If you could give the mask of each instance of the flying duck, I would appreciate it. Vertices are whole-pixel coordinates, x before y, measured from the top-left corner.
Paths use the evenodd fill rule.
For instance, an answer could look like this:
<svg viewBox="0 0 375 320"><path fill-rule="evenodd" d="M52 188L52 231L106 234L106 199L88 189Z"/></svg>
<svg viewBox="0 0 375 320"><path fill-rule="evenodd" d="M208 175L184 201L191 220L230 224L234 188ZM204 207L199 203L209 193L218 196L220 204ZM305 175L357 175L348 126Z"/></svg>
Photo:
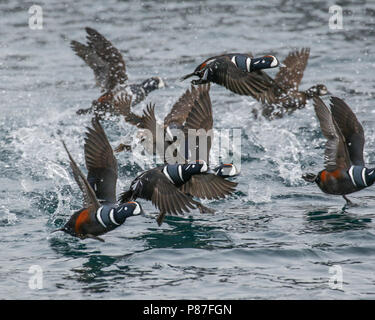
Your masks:
<svg viewBox="0 0 375 320"><path fill-rule="evenodd" d="M198 159L203 160L208 164L213 137L213 118L212 105L209 93L210 87L210 83L187 89L184 93L172 107L171 111L165 116L163 125L157 122L154 111L156 106L149 104L141 117L131 111L129 98L125 96L120 97L115 103L115 108L124 116L125 120L141 129L146 129L150 135L144 135L146 149L148 148L149 153L157 154L163 157L165 163L183 163L189 160L194 160ZM232 164L222 164L212 170L212 172L224 178L233 177L239 174L238 169ZM174 142L173 128L181 130L183 143L178 150L177 154L173 154L166 152ZM119 152L125 149L130 150L130 146L125 144L121 144L114 150ZM157 136L162 143L160 147L156 140Z"/></svg>
<svg viewBox="0 0 375 320"><path fill-rule="evenodd" d="M136 200L138 198L149 200L158 208L160 212L156 219L158 224L161 225L166 214L178 215L196 208L202 213L214 213L212 209L206 207L192 197L211 199L217 199L224 198L234 192L237 183L227 180L220 176L214 173L208 172L209 168L204 160L199 160L183 164L165 164L143 172L132 181L129 189L121 194L120 199L120 203L125 203Z"/></svg>
<svg viewBox="0 0 375 320"><path fill-rule="evenodd" d="M211 82L221 85L233 92L240 95L251 95L263 101L265 98L264 93L268 88L267 83L254 71L265 69L278 67L279 65L277 58L271 55L255 58L249 54L235 53L230 53L209 58L199 65L196 68L193 73L188 74L182 77L181 80L182 81L192 76L198 76L199 80L193 80L190 82L194 85L203 84Z"/></svg>
<svg viewBox="0 0 375 320"><path fill-rule="evenodd" d="M68 155L73 175L77 183L83 194L83 208L74 213L66 224L61 228L54 231L63 231L71 235L82 239L89 238L104 241L100 236L114 229L123 224L128 217L135 216L144 213L139 203L134 201L125 202L119 205L116 204L116 200L117 162L106 135L97 118L92 119L93 128L87 128L84 148L86 165L88 172L87 179L77 165L67 148L64 141L62 141L64 147Z"/></svg>
<svg viewBox="0 0 375 320"><path fill-rule="evenodd" d="M197 136L193 136L192 143L186 142L191 137L187 134L189 129L203 129L201 138L213 137L204 134L212 128L212 107L209 95L209 83L186 91L174 105L171 111L165 118L164 124L157 124L154 112L154 106L148 106L142 117L130 112L130 101L125 97L121 97L117 106L125 116L125 120L140 128L147 129L153 136L149 138L155 146L157 131L166 133L171 125L180 129L184 136L189 152L182 155L177 163L171 162L166 154L164 164L144 172L134 179L129 189L121 195L121 201L125 202L142 198L151 201L160 211L156 221L161 224L166 214L181 214L195 208L199 209L201 213L213 211L192 198L220 199L234 192L237 183L225 179L239 174L237 169L233 164L221 165L210 172L206 160L191 160L191 156L195 149L197 155L204 156L208 159L212 141L209 140L203 150L199 150L199 145L196 141ZM164 156L168 143L162 146L162 150L155 150ZM160 129L156 130L157 125Z"/></svg>
<svg viewBox="0 0 375 320"><path fill-rule="evenodd" d="M125 121L147 131L143 136L145 149L151 154L158 154L166 163L176 162L181 163L190 158L204 160L209 164L209 156L213 135L212 129L213 125L212 106L209 93L210 87L210 83L196 87L192 86L184 92L165 117L162 124L157 121L155 115L155 104L148 104L142 115L140 116L132 112L130 106L130 97L124 95L115 101L115 109L124 116ZM182 137L179 137L186 142L182 145L186 152L179 153L171 153L177 149L170 146L175 143L174 134L173 129L179 129ZM199 151L199 138L207 142L206 149ZM122 144L114 150L121 151L129 145ZM190 129L191 138L189 141L189 130ZM197 136L192 135L197 132ZM171 157L175 157L174 162Z"/></svg>
<svg viewBox="0 0 375 320"><path fill-rule="evenodd" d="M331 97L330 110L319 97L313 97L315 111L318 118L323 135L328 139L325 148L325 169L316 174L310 173L305 174L301 177L306 181L311 182L315 182L323 192L336 195L342 195L348 205L352 203L346 196L346 195L363 189L372 185L375 180L375 168L370 169L365 167L363 155L363 150L365 141L363 128L355 115L347 104L339 98L335 97Z"/></svg>
<svg viewBox="0 0 375 320"><path fill-rule="evenodd" d="M97 100L94 100L91 107L87 109L81 109L76 112L79 114L84 114L89 112L102 113L108 112L112 113L113 99L119 94L125 92L133 97L132 102L133 106L144 100L149 93L166 85L160 77L152 77L139 84L128 84L128 77L126 71L126 64L120 51L108 40L101 34L93 28L86 27L87 37L87 45L76 41L71 41L71 46L77 56L83 59L88 66L93 70L97 85L100 86L103 93Z"/></svg>
<svg viewBox="0 0 375 320"><path fill-rule="evenodd" d="M265 93L263 101L256 95L252 95L254 98L263 103L261 113L264 117L270 120L276 118L282 118L284 114L289 114L304 107L308 100L316 96L323 96L329 94L326 86L322 84L315 85L305 91L299 91L299 86L303 76L309 58L310 52L310 48L303 48L299 51L291 51L282 63L284 66L280 68L274 79L261 70L256 72L267 85L268 89ZM253 112L256 118L258 115L258 110L254 109Z"/></svg>

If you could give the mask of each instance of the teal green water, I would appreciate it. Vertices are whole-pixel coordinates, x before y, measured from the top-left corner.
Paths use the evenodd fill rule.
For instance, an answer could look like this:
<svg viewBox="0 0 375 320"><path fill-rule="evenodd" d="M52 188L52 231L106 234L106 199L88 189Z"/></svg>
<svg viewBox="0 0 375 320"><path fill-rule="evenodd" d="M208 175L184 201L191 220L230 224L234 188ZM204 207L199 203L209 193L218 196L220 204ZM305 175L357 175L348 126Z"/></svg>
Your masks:
<svg viewBox="0 0 375 320"><path fill-rule="evenodd" d="M157 115L160 120L190 84L177 80L206 58L224 52L273 53L282 59L294 48L311 47L311 55L301 86L304 90L317 83L324 83L332 93L344 99L353 109L363 124L366 137L365 159L369 166L375 165L374 70L375 5L372 1L342 2L344 30L331 30L328 25L330 15L325 1L226 1L109 1L103 3L88 1L67 5L55 0L39 4L43 7L43 30L30 30L28 24L30 2L2 1L0 5L0 109L0 299L375 299L375 261L374 186L349 197L358 206L346 208L342 198L323 194L315 185L308 185L300 177L304 171L318 172L323 166L324 140L311 105L286 118L270 122L252 120L251 109L259 104L250 98L234 95L218 85L211 85L211 96L214 112L214 126L219 129L242 128L241 173L237 193L225 200L203 202L217 211L214 215L202 215L197 211L183 217L168 217L160 228L152 216L157 212L149 202L141 202L149 216L129 218L124 225L104 236L105 244L90 239L82 241L61 233L49 234L62 225L81 204L80 192L72 176L59 138L64 139L80 167L84 170L83 146L85 127L90 124L90 116L76 116L75 111L87 107L101 93L95 86L92 72L70 49L69 40L85 40L84 26L91 26L107 36L125 55L130 82L138 82L156 74L167 80L168 87L150 94L146 101L136 108L140 111L149 101L156 104ZM118 155L119 171L118 192L126 188L137 174L150 165L149 159L138 148L134 154ZM112 146L132 138L136 131L119 118L102 122ZM41 271L42 289L32 289L36 274L28 271L35 265ZM342 287L331 287L330 281L334 270L341 270Z"/></svg>

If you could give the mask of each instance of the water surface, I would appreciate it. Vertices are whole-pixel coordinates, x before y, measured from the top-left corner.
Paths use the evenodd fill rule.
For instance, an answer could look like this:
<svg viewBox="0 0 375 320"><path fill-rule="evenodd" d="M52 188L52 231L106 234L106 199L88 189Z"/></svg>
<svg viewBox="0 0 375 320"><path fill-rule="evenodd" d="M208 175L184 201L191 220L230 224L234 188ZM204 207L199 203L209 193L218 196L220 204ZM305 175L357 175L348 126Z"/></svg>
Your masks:
<svg viewBox="0 0 375 320"><path fill-rule="evenodd" d="M323 194L316 186L305 183L300 176L305 171L317 172L323 168L324 140L311 105L286 118L270 122L253 120L251 110L259 105L253 99L236 95L216 85L211 86L215 128L242 128L241 168L237 193L225 200L203 202L217 211L215 215L204 215L194 212L184 217L168 217L160 228L151 216L157 212L150 203L142 202L150 216L128 219L123 226L105 235L105 244L90 239L82 241L63 234L50 235L51 231L62 225L81 204L80 192L71 174L66 154L60 142L63 137L80 167L84 169L83 141L85 129L90 123L90 116L76 116L76 110L87 107L100 94L90 69L74 54L69 45L72 39L84 41L86 25L95 28L111 40L124 53L130 82L139 82L150 76L158 75L166 79L169 87L152 93L136 110L141 110L149 101L157 104L157 117L161 120L190 83L177 80L208 57L225 52L251 52L256 55L273 53L282 60L294 48L311 47L311 53L301 86L304 90L317 83L324 83L333 94L342 98L351 106L363 124L366 137L365 160L372 167L375 162L374 70L375 4L371 1L337 1L343 8L343 30L329 29L329 4L324 1L128 1L109 0L98 4L88 0L73 4L56 1L43 1L43 30L31 30L28 25L30 1L2 1L0 5L0 109L0 298L5 299L366 299L375 299L375 275L374 188L369 188L349 197L359 206L347 208L342 198ZM118 155L119 171L118 193L127 187L135 176L150 164L146 156L137 153ZM135 129L116 118L102 122L113 146L134 136ZM29 267L39 265L43 272L43 289L34 290L29 287ZM329 286L331 266L340 266L343 278L342 289Z"/></svg>

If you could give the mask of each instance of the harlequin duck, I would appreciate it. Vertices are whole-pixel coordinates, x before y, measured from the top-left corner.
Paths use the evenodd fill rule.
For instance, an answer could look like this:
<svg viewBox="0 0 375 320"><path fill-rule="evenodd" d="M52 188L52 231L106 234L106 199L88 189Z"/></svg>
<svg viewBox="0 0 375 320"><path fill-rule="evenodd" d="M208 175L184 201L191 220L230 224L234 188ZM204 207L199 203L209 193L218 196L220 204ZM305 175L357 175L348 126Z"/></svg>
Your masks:
<svg viewBox="0 0 375 320"><path fill-rule="evenodd" d="M226 178L237 176L239 173L238 169L237 168L234 164L222 164L212 170L217 175L221 177Z"/></svg>
<svg viewBox="0 0 375 320"><path fill-rule="evenodd" d="M267 83L268 89L265 94L265 101L261 99L256 95L252 95L254 98L263 103L261 113L264 117L270 120L277 118L282 118L284 114L290 114L296 110L305 107L307 100L317 96L323 96L329 94L326 86L322 84L315 85L305 91L299 91L299 85L303 77L303 74L307 64L310 52L310 48L303 48L299 51L294 51L290 52L283 62L284 66L280 68L274 79L273 79L261 70L257 71L256 73L261 76L264 81L263 83ZM253 113L256 118L258 117L258 110L254 109Z"/></svg>
<svg viewBox="0 0 375 320"><path fill-rule="evenodd" d="M363 149L365 140L363 128L350 108L344 101L336 97L331 98L330 111L319 97L314 97L314 106L316 114L319 120L321 129L323 134L328 140L325 147L325 169L319 172L317 175L310 173L303 175L303 179L309 182L315 182L323 192L336 195L342 195L348 204L352 204L346 195L363 189L372 185L375 180L375 169L369 169L365 167L363 155Z"/></svg>
<svg viewBox="0 0 375 320"><path fill-rule="evenodd" d="M225 87L236 94L256 96L259 99L264 100L264 91L268 89L267 84L255 71L265 69L277 67L279 66L279 62L276 57L270 55L258 58L253 58L250 54L232 53L212 57L207 59L196 68L193 73L188 74L182 77L181 80L182 81L192 76L198 76L199 80L192 80L191 83L195 85L211 82L221 85Z"/></svg>
<svg viewBox="0 0 375 320"><path fill-rule="evenodd" d="M96 118L92 120L93 128L89 128L86 134L84 150L85 154L86 165L88 172L87 179L83 174L72 157L63 140L63 145L67 153L70 160L70 165L75 179L83 194L83 208L73 214L64 227L54 231L63 231L80 239L91 238L101 241L105 241L99 236L112 230L123 224L128 217L139 215L143 212L140 204L134 201L125 202L120 205L116 204L117 161L114 155L105 133L98 120Z"/></svg>
<svg viewBox="0 0 375 320"><path fill-rule="evenodd" d="M130 98L124 95L115 101L115 109L124 116L125 120L141 129L146 129L151 136L144 135L146 149L149 153L159 155L167 163L175 162L184 163L186 159L190 159L194 160L199 159L204 160L209 164L209 156L213 135L212 131L213 125L212 106L209 93L210 87L210 83L196 87L193 86L184 93L173 106L170 112L165 116L163 125L157 122L154 111L155 105L149 104L141 117L132 112L130 106ZM184 153L174 154L169 153L168 149L175 150L174 148L169 148L174 142L174 136L173 129L179 129L183 136L185 143L180 150L186 149ZM199 150L199 139L206 139L207 143L206 148ZM122 144L114 151L121 151L129 145ZM159 138L161 143L156 143Z"/></svg>
<svg viewBox="0 0 375 320"><path fill-rule="evenodd" d="M161 225L166 214L172 214L177 215L195 208L199 209L201 213L210 212L214 211L204 206L199 202L193 199L193 197L212 199L224 198L235 190L237 183L225 179L217 175L208 172L208 167L206 162L202 160L197 161L184 164L168 164L157 167L144 172L135 178L131 184L129 190L121 194L120 202L123 203L141 198L149 200L159 209L160 213L157 218L158 225Z"/></svg>
<svg viewBox="0 0 375 320"><path fill-rule="evenodd" d="M87 109L81 109L76 112L79 114L83 114L94 111L96 113L103 113L107 112L112 113L112 100L119 94L125 92L133 97L132 102L133 106L144 100L149 93L166 85L160 77L153 77L146 80L139 84L128 84L128 77L126 73L126 64L119 50L113 46L111 42L93 28L86 27L87 37L87 45L76 41L71 41L71 46L74 51L94 72L97 85L100 86L104 94L96 100L94 100L91 107Z"/></svg>

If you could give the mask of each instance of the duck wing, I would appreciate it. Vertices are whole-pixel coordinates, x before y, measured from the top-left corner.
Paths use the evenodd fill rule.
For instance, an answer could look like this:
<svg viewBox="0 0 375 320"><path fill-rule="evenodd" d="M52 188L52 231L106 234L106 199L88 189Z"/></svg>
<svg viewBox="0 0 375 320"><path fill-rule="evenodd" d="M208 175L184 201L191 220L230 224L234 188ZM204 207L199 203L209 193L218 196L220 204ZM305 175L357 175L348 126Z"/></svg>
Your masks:
<svg viewBox="0 0 375 320"><path fill-rule="evenodd" d="M141 129L145 129L144 134L146 138L146 143L145 147L149 153L156 153L162 156L164 153L164 144L160 144L162 148L161 150L157 149L159 146L156 142L159 136L159 141L164 142L163 136L164 130L163 126L157 122L155 114L155 105L150 103L146 107L142 115L138 115L131 111L131 97L125 94L121 94L114 102L114 107L117 112L124 116L125 121Z"/></svg>
<svg viewBox="0 0 375 320"><path fill-rule="evenodd" d="M87 179L95 192L98 199L107 201L112 203L116 203L116 186L118 175L118 170L117 161L114 155L113 150L103 129L96 116L92 121L93 128L87 128L84 149L86 165L88 171L88 175Z"/></svg>
<svg viewBox="0 0 375 320"><path fill-rule="evenodd" d="M199 93L197 98L193 101L193 105L190 112L187 117L184 127L184 131L185 139L189 137L189 130L194 130L194 134L197 133L197 138L195 138L193 142L189 143L188 139L186 140L189 145L187 147L191 154L193 154L191 148L195 148L195 157L197 158L192 160L205 160L207 163L209 160L209 156L212 143L213 135L213 120L212 105L209 93L210 85L206 84L198 87ZM199 150L199 141L201 141L197 139L202 139L206 141L207 145L201 143L201 144L205 150Z"/></svg>
<svg viewBox="0 0 375 320"><path fill-rule="evenodd" d="M203 173L192 176L190 180L180 187L181 191L192 196L200 198L213 199L218 199L223 198L227 195L229 195L234 192L237 185L237 183L225 179L221 177L211 173Z"/></svg>
<svg viewBox="0 0 375 320"><path fill-rule="evenodd" d="M299 85L303 77L303 74L308 62L310 52L310 48L303 48L298 51L298 50L290 52L283 62L286 67L281 67L275 77L275 82L280 86L286 90L298 90Z"/></svg>
<svg viewBox="0 0 375 320"><path fill-rule="evenodd" d="M73 172L73 175L79 187L83 194L83 207L86 208L90 207L96 210L100 207L100 205L96 197L95 192L94 192L86 178L82 172L78 167L76 163L69 152L66 146L64 141L62 141L64 147L67 153L70 160L70 166Z"/></svg>
<svg viewBox="0 0 375 320"><path fill-rule="evenodd" d="M86 27L85 29L87 33L87 45L81 43L77 41L71 41L71 48L75 51L76 55L83 59L90 68L94 71L94 75L97 83L102 89L104 91L112 90L117 84L121 84L126 82L128 78L126 72L126 65L120 52L117 48L113 46L111 42L93 28Z"/></svg>
<svg viewBox="0 0 375 320"><path fill-rule="evenodd" d="M206 86L201 86L197 87L191 86L191 88L186 90L180 97L176 103L172 107L169 113L165 116L164 121L164 126L166 127L173 123L182 126L186 120L190 112L194 105L194 102L199 96Z"/></svg>
<svg viewBox="0 0 375 320"><path fill-rule="evenodd" d="M345 139L345 143L349 153L350 159L353 165L365 166L363 155L363 152L365 140L363 127L349 106L341 99L337 97L331 97L331 109L332 115L334 119Z"/></svg>
<svg viewBox="0 0 375 320"><path fill-rule="evenodd" d="M234 65L232 61L226 56L218 58L213 62L211 67L214 73L213 74L211 81L216 83L225 87L231 91L240 95L246 95L251 96L258 100L258 101L265 102L268 94L272 94L269 90L269 86L268 82L263 79L257 72L247 72L243 71Z"/></svg>
<svg viewBox="0 0 375 320"><path fill-rule="evenodd" d="M195 209L194 202L191 196L184 193L179 189L166 177L162 171L161 166L147 171L138 176L131 184L131 190L132 196L129 197L130 192L125 192L120 196L121 201L128 201L130 197L131 199L142 198L151 201L155 207L159 208L160 213L157 219L160 226L166 214L178 215L191 211L188 209Z"/></svg>
<svg viewBox="0 0 375 320"><path fill-rule="evenodd" d="M325 148L325 153L324 158L325 168L329 171L333 171L339 168L349 168L351 164L350 158L346 144L345 139L341 131L328 108L319 97L313 97L314 104L314 108L317 116L319 120L321 129L323 134L327 140Z"/></svg>

